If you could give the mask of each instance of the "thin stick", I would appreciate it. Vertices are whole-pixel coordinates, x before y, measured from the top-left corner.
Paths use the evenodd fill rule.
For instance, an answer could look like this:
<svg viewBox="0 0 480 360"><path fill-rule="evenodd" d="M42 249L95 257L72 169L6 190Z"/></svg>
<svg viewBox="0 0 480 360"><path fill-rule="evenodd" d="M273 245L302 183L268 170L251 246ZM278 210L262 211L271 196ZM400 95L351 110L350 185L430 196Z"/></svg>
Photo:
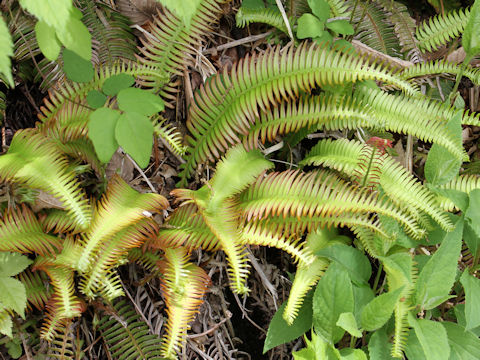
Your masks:
<svg viewBox="0 0 480 360"><path fill-rule="evenodd" d="M227 313L228 317L223 319L218 323L209 329L201 333L191 335L187 335L187 339L193 339L207 335L213 332L224 323L229 320L232 316L233 315L229 312Z"/></svg>
<svg viewBox="0 0 480 360"><path fill-rule="evenodd" d="M203 51L202 52L203 55L213 54L214 53L231 48L251 42L254 42L262 39L272 34L272 31L270 31L265 33L256 35L252 35L241 39L235 40L225 44L220 45L216 47L207 49Z"/></svg>
<svg viewBox="0 0 480 360"><path fill-rule="evenodd" d="M293 33L291 29L291 28L288 17L286 13L282 3L281 0L276 0L277 7L278 7L281 13L283 19L288 31L289 36L292 41L294 40Z"/></svg>
<svg viewBox="0 0 480 360"><path fill-rule="evenodd" d="M158 193L155 189L152 184L147 177L143 171L138 165L130 156L131 155L126 154L127 158L131 161L134 166L139 172L150 188L154 193Z"/></svg>
<svg viewBox="0 0 480 360"><path fill-rule="evenodd" d="M359 52L364 54L371 55L373 58L378 59L397 66L402 68L409 67L415 65L411 62L387 55L376 50L357 40L352 40L352 44Z"/></svg>
<svg viewBox="0 0 480 360"><path fill-rule="evenodd" d="M235 299L239 307L242 312L242 315L254 326L265 334L266 334L266 331L252 320L248 315L240 302L240 301L237 294L235 293L233 293Z"/></svg>

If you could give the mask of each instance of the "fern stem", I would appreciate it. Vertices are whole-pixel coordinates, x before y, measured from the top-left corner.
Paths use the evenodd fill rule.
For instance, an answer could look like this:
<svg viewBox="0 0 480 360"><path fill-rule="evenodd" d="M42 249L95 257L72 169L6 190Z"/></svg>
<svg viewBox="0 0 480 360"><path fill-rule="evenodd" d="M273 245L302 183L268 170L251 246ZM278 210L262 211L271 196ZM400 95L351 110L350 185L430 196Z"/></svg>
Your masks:
<svg viewBox="0 0 480 360"><path fill-rule="evenodd" d="M365 187L367 182L368 177L373 161L373 160L375 153L376 149L377 148L373 147L372 153L370 158L369 161L367 169L365 173L365 175L362 181L361 187Z"/></svg>
<svg viewBox="0 0 480 360"><path fill-rule="evenodd" d="M450 95L450 100L452 104L453 104L455 97L455 95L457 91L462 77L464 72L469 64L473 57L472 55L467 55L463 63L459 72L458 74L457 72L456 81L454 87Z"/></svg>

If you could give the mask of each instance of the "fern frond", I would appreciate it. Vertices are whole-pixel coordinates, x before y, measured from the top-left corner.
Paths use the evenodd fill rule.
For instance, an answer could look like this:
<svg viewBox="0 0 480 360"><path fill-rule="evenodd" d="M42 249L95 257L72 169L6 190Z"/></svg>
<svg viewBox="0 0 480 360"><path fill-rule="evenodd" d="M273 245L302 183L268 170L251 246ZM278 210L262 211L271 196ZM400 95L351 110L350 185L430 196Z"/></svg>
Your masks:
<svg viewBox="0 0 480 360"><path fill-rule="evenodd" d="M416 238L423 237L423 232L414 219L384 198L378 198L376 194L371 193L366 190L350 185L333 174L326 171L313 172L307 174L296 171L286 171L279 173L272 173L263 178L259 178L256 183L240 196L239 203L244 216L248 219L262 219L272 215L277 216L319 216L332 217L341 216L345 213L358 213L362 214L375 213L382 214L394 218L405 226L409 234Z"/></svg>
<svg viewBox="0 0 480 360"><path fill-rule="evenodd" d="M361 100L371 106L379 124L383 122L384 130L416 136L423 141L436 143L448 149L454 156L463 161L468 161L469 158L462 145L446 126L447 122L453 117L456 112L454 108L438 101L415 98L408 98L401 95L395 96L379 90L360 88L358 92ZM461 122L468 122L475 121L475 117L465 113Z"/></svg>
<svg viewBox="0 0 480 360"><path fill-rule="evenodd" d="M449 190L454 190L462 192L468 195L471 191L476 189L480 189L480 177L477 175L460 175L447 183L439 186L440 189ZM452 201L448 198L437 194L437 200L440 207L446 211L450 211L450 212L459 210Z"/></svg>
<svg viewBox="0 0 480 360"><path fill-rule="evenodd" d="M349 10L349 6L350 6L348 2L343 0L326 0L330 7L331 12L333 16L331 17L350 17L351 15L351 11Z"/></svg>
<svg viewBox="0 0 480 360"><path fill-rule="evenodd" d="M28 269L17 275L18 278L25 286L28 303L28 309L32 311L32 305L39 310L43 310L48 301L51 297L53 290L50 286L47 286L49 282L46 274L41 271L37 271L33 272Z"/></svg>
<svg viewBox="0 0 480 360"><path fill-rule="evenodd" d="M103 243L107 243L111 239L120 231L138 222L146 217L150 216L149 212L160 211L168 206L167 200L161 195L149 193L147 194L141 194L130 187L119 177L115 176L110 182L107 188L107 193L100 201L94 213L90 228L82 236L78 243L80 248L80 252L74 262L80 272L85 272L95 263L95 259L99 252Z"/></svg>
<svg viewBox="0 0 480 360"><path fill-rule="evenodd" d="M418 63L412 66L401 69L398 74L402 79L407 80L419 77L427 76L431 76L439 74L451 74L455 75L459 74L462 70L461 66L457 64L448 62L444 60L436 60L438 61L433 61ZM470 79L474 84L479 85L480 83L480 69L474 68L468 65L464 66L462 75Z"/></svg>
<svg viewBox="0 0 480 360"><path fill-rule="evenodd" d="M403 4L397 1L385 0L376 0L376 2L389 12L389 19L394 25L394 29L397 36L402 47L402 52L407 53L408 58L412 59L414 62L418 62L422 59L420 51L417 44L417 40L414 35L415 34L416 26L415 22L408 12L408 8Z"/></svg>
<svg viewBox="0 0 480 360"><path fill-rule="evenodd" d="M288 15L294 17L294 18L298 18L305 13L307 13L311 12L311 10L307 1L308 0L286 0L285 3L286 7L286 11Z"/></svg>
<svg viewBox="0 0 480 360"><path fill-rule="evenodd" d="M74 359L76 347L75 346L75 335L72 328L72 319L62 319L56 324L55 329L52 334L47 353L48 359L58 359L63 360Z"/></svg>
<svg viewBox="0 0 480 360"><path fill-rule="evenodd" d="M163 138L168 144L173 152L179 155L184 155L186 151L186 147L183 143L183 137L181 133L174 127L169 124L164 124L163 121L156 125L155 126L155 133L159 136Z"/></svg>
<svg viewBox="0 0 480 360"><path fill-rule="evenodd" d="M353 19L357 27L357 31L354 38L374 49L390 56L398 56L400 51L400 45L397 37L395 33L393 24L390 22L387 12L376 3L374 2L364 2L358 1L356 4L356 8L355 15Z"/></svg>
<svg viewBox="0 0 480 360"><path fill-rule="evenodd" d="M37 257L32 270L42 270L49 276L51 285L53 286L54 292L50 299L49 304L55 311L56 316L60 318L71 318L80 316L84 309L84 305L80 299L75 296L74 281L73 277L74 275L72 270L58 264L55 259L46 257Z"/></svg>
<svg viewBox="0 0 480 360"><path fill-rule="evenodd" d="M145 65L153 70L151 74L143 74L139 82L144 86L156 89L161 89L170 82L172 75L181 75L183 70L193 63L194 56L203 41L203 36L211 32L213 26L217 21L218 15L221 11L220 3L225 2L222 0L206 0L199 3L195 13L192 18L189 28L176 16L165 8L163 13L158 13L150 27L150 35L140 39L143 46L139 49L142 55L137 58L141 65Z"/></svg>
<svg viewBox="0 0 480 360"><path fill-rule="evenodd" d="M132 248L128 253L127 258L129 263L136 263L141 266L146 270L156 274L160 275L159 268L158 270L159 262L164 258L161 254L156 251L150 250L143 251L142 249L138 248Z"/></svg>
<svg viewBox="0 0 480 360"><path fill-rule="evenodd" d="M280 11L276 8L251 9L242 7L241 6L235 17L236 21L236 26L240 28L244 28L252 23L263 23L276 28L286 34L288 34L288 31ZM295 20L292 17L289 21L292 28Z"/></svg>
<svg viewBox="0 0 480 360"><path fill-rule="evenodd" d="M125 262L129 250L140 246L148 239L154 237L157 229L153 221L147 219L143 219L134 224L120 230L112 237L104 239L96 251L95 257L91 260L91 264L82 277L79 288L88 298L93 298L97 294L102 293L107 301L113 300L112 296L118 296L119 291L104 291L105 278L106 274L113 272L115 268ZM111 293L116 295L108 295Z"/></svg>
<svg viewBox="0 0 480 360"><path fill-rule="evenodd" d="M166 333L162 344L161 351L163 356L170 359L175 359L181 342L185 339L186 333L190 323L196 315L200 306L203 302L203 297L210 283L210 279L203 269L189 262L189 256L184 248L165 249L165 261L162 266L164 276L162 280L162 289L166 304L168 319L166 326Z"/></svg>
<svg viewBox="0 0 480 360"><path fill-rule="evenodd" d="M291 325L297 316L304 299L309 290L320 280L329 264L329 262L326 258L320 257L315 257L315 260L309 265L301 264L303 265L298 266L286 305L282 316L289 325Z"/></svg>
<svg viewBox="0 0 480 360"><path fill-rule="evenodd" d="M0 157L0 179L23 183L30 187L42 190L51 194L61 201L69 213L75 221L77 228L83 230L89 226L91 213L89 205L75 178L75 174L67 170L68 164L67 160L46 137L36 133L33 129L25 129L16 133L13 139L8 152L4 155Z"/></svg>
<svg viewBox="0 0 480 360"><path fill-rule="evenodd" d="M151 242L151 246L161 249L183 246L190 250L201 248L208 251L215 251L219 249L220 245L218 240L204 221L196 205L192 204L185 204L176 209L165 222L164 227L158 231L157 239Z"/></svg>
<svg viewBox="0 0 480 360"><path fill-rule="evenodd" d="M182 180L190 176L197 164L208 159L213 161L230 144L239 143L239 134L247 134L251 123L259 114L259 110L265 111L283 99L288 100L297 96L300 91L309 91L316 86L335 85L369 79L374 79L395 85L409 94L416 94L416 88L411 84L397 79L381 66L369 64L367 60L354 55L338 52L327 47L321 47L304 43L295 50L291 48L281 53L279 48L268 50L262 55L248 56L233 67L231 74L226 72L213 77L195 95L195 101L190 110L190 121L187 125L192 135L189 141L191 147L187 163L183 165Z"/></svg>
<svg viewBox="0 0 480 360"><path fill-rule="evenodd" d="M161 339L157 336L149 333L148 325L143 322L130 304L123 300L114 305L113 313L105 312L100 318L98 328L104 340L106 346L113 359L131 360L142 359L156 359L160 360L162 358L160 349L161 343Z"/></svg>
<svg viewBox="0 0 480 360"><path fill-rule="evenodd" d="M46 234L32 211L27 207L23 205L15 210L11 210L6 212L0 222L0 251L9 251L25 253L30 253L35 252L41 255L53 254L62 248L62 242L60 238Z"/></svg>
<svg viewBox="0 0 480 360"><path fill-rule="evenodd" d="M436 195L422 185L396 161L387 154L375 153L377 169L378 182L389 198L401 206L407 205L413 208L427 213L447 231L453 230L453 224L447 214L439 209L436 200ZM327 166L344 173L351 177L356 177L359 181L368 177L372 177L370 168L370 174L359 173L361 163L368 163L370 159L362 159L362 152L366 149L373 149L371 146L357 142L341 139L336 141L328 140L319 141L311 150L303 160L302 164Z"/></svg>
<svg viewBox="0 0 480 360"><path fill-rule="evenodd" d="M423 51L435 51L440 47L447 44L451 40L459 36L463 31L468 21L470 14L470 9L459 9L443 14L439 14L421 23L417 28L416 33L416 37L418 40L418 46Z"/></svg>

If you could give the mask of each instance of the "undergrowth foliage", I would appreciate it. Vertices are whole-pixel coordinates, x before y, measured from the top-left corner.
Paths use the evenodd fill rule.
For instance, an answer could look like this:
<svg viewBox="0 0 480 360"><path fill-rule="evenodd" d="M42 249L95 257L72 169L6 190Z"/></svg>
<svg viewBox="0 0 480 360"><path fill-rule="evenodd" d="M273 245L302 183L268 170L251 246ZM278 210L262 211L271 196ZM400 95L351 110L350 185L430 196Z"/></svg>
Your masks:
<svg viewBox="0 0 480 360"><path fill-rule="evenodd" d="M480 1L469 8L442 13L417 26L405 5L392 1L286 1L287 23L276 5L244 0L235 18L241 28L259 22L280 30L273 33L278 45L250 53L229 68L208 78L195 93L187 112L187 140L168 123L168 109L177 99L178 85L221 15L225 0L199 0L190 8L163 0L136 49L129 20L105 2L51 0L65 15L60 21L32 0L14 1L8 14L0 18L0 81L14 87L32 60L41 59L31 70L33 80L49 90L35 128L17 131L7 151L0 158L0 179L12 190L9 199L1 202L0 233L0 287L14 289L8 293L0 292L0 333L12 337L24 312L45 311L39 333L51 345L49 356L62 359L83 357L82 345L73 340L75 320L94 305L95 325L110 359L178 358L188 330L212 281L203 268L190 261L195 249L225 252L231 291L248 297L249 246L273 246L289 254L296 269L288 299L278 310L269 327L264 352L305 334L306 347L292 354L297 359L381 359L387 357L415 359L480 359L478 281L480 226L480 182L477 174L461 174L463 163L471 160L462 142L462 126L480 125L479 114L465 110L457 91L462 75L480 86L479 71L468 63L480 50L475 38L480 17ZM144 169L149 165L154 136L163 138L177 156L184 156L178 187L172 193L176 207L161 224L153 214L163 214L170 203L157 193L139 193L117 175L106 180L105 167L119 147ZM133 261L160 278L167 318L161 339L153 333L128 301L120 299L125 291L117 267ZM443 60L425 61L428 52L450 44L460 34L467 57L463 65ZM404 167L392 146L395 141L403 152L403 136L407 137L407 159L424 159L423 172ZM279 161L266 147L279 148L301 149L302 158ZM216 172L201 185L188 182L204 163L212 164ZM90 194L85 179L88 171L106 186L99 196ZM35 211L30 199L48 195L56 205ZM12 77L10 55L20 71ZM429 151L415 152L414 141ZM428 96L427 88L438 91L438 96ZM313 145L304 138L323 138ZM458 264L461 254L470 260ZM71 41L76 30L80 42ZM292 28L295 39L287 39ZM437 86L429 79L437 76Z"/></svg>

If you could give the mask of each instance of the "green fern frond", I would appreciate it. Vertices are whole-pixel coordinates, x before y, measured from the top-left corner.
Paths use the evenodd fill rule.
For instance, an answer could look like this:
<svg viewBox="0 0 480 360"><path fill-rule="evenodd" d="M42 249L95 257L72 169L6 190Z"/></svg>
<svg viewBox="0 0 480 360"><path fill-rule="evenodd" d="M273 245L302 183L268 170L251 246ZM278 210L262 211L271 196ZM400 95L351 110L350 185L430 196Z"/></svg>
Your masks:
<svg viewBox="0 0 480 360"><path fill-rule="evenodd" d="M185 338L190 323L196 315L200 306L203 302L203 297L210 283L210 279L203 269L189 262L189 256L184 248L165 249L165 261L162 266L164 275L161 286L165 300L167 310L168 320L166 326L166 333L161 347L162 355L169 359L175 359L181 343Z"/></svg>
<svg viewBox="0 0 480 360"><path fill-rule="evenodd" d="M56 234L63 233L77 233L75 223L71 216L65 211L57 209L50 209L45 216L40 216L40 221L43 228L44 232L49 233L51 232Z"/></svg>
<svg viewBox="0 0 480 360"><path fill-rule="evenodd" d="M138 264L148 271L160 275L158 267L160 262L164 257L158 252L153 250L143 250L139 248L133 248L128 252L127 259L129 263L134 263Z"/></svg>
<svg viewBox="0 0 480 360"><path fill-rule="evenodd" d="M389 21L388 16L383 8L381 8L376 2L364 2L358 1L356 4L356 8L355 15L353 19L357 27L357 31L354 38L374 49L390 56L398 56L400 52L400 45L397 37L395 33L393 24Z"/></svg>
<svg viewBox="0 0 480 360"><path fill-rule="evenodd" d="M331 12L334 18L335 17L349 17L351 16L350 5L347 1L341 0L326 0L330 7Z"/></svg>
<svg viewBox="0 0 480 360"><path fill-rule="evenodd" d="M161 89L170 82L172 75L182 75L182 70L187 68L189 64L193 64L194 55L196 55L196 49L200 48L203 41L202 37L212 31L212 26L217 22L217 18L221 11L220 5L224 0L205 0L200 2L193 16L189 27L182 22L182 20L166 9L155 17L153 22L150 27L150 34L141 40L143 46L139 48L142 55L137 58L141 65L145 65L153 70L150 74L143 74L140 81L141 85L157 89ZM160 92L164 95L165 91Z"/></svg>
<svg viewBox="0 0 480 360"><path fill-rule="evenodd" d="M402 52L406 53L408 58L410 58L414 62L418 62L422 59L420 50L419 50L415 36L416 24L414 20L410 15L406 6L398 1L384 0L376 0L376 2L389 12L389 19L394 25L394 29L397 36L402 47Z"/></svg>
<svg viewBox="0 0 480 360"><path fill-rule="evenodd" d="M325 258L315 257L315 260L309 265L302 264L298 266L286 305L282 316L289 325L291 325L297 316L306 295L311 288L313 288L323 275L330 262Z"/></svg>
<svg viewBox="0 0 480 360"><path fill-rule="evenodd" d="M119 177L115 176L110 182L107 188L107 193L100 201L94 213L90 228L82 236L78 243L80 247L78 257L74 262L78 270L83 273L87 271L90 267L95 264L95 259L104 243L115 237L117 233L147 217L152 216L148 212L160 211L168 206L167 200L161 195L149 193L141 194L131 188Z"/></svg>
<svg viewBox="0 0 480 360"><path fill-rule="evenodd" d="M157 239L150 243L153 247L161 249L183 246L190 250L201 248L208 251L217 251L220 246L218 240L204 221L196 205L192 204L185 204L175 210L166 221L163 227L159 230Z"/></svg>
<svg viewBox="0 0 480 360"><path fill-rule="evenodd" d="M443 14L439 14L421 23L417 28L416 33L416 37L418 40L418 46L423 51L435 51L440 47L447 44L451 40L459 36L463 31L468 21L470 14L470 9L459 9Z"/></svg>
<svg viewBox="0 0 480 360"><path fill-rule="evenodd" d="M436 195L422 185L396 161L387 154L381 154L378 150L374 156L378 168L375 176L378 176L378 183L389 198L401 206L407 205L413 208L427 213L447 231L453 230L453 224L447 214L439 209L436 200ZM370 160L366 159L362 159L362 154L365 149L373 149L371 146L357 142L343 139L335 141L328 139L319 142L314 146L301 163L307 165L326 166L342 172L351 177L356 177L358 181L372 176L372 171L370 168L370 174L359 173L359 170Z"/></svg>
<svg viewBox="0 0 480 360"><path fill-rule="evenodd" d="M477 175L460 175L449 182L445 184L439 186L440 189L449 190L453 190L462 192L468 195L471 191L476 189L480 189L480 177ZM448 198L437 194L437 200L440 207L446 211L457 211L459 210L452 201Z"/></svg>
<svg viewBox="0 0 480 360"><path fill-rule="evenodd" d="M0 179L23 183L33 188L42 190L51 194L63 203L64 206L75 221L77 228L83 230L87 228L90 223L91 211L87 201L75 178L75 174L71 171L65 170L68 166L67 160L48 139L41 135L36 133L33 129L25 129L16 133L13 139L8 152L4 155L0 157Z"/></svg>
<svg viewBox="0 0 480 360"><path fill-rule="evenodd" d="M311 12L309 5L307 0L286 0L285 3L286 7L286 11L288 15L294 17L294 18L298 18L305 13L307 13Z"/></svg>
<svg viewBox="0 0 480 360"><path fill-rule="evenodd" d="M362 214L377 213L392 217L404 225L408 233L415 238L423 237L423 231L412 217L384 198L380 198L366 190L350 185L332 173L325 171L314 172L306 174L296 171L285 171L280 173L272 173L263 178L259 178L256 183L240 196L239 202L244 216L248 219L261 219L271 216L319 216L332 217L341 216L345 213L358 213Z"/></svg>
<svg viewBox="0 0 480 360"><path fill-rule="evenodd" d="M238 143L240 134L246 135L251 123L259 116L260 110L265 111L283 99L287 100L296 97L300 91L309 91L316 86L335 85L369 79L373 79L395 85L409 94L415 94L417 90L412 84L397 79L381 66L369 63L356 55L341 53L324 46L303 44L295 50L291 48L281 53L279 48L268 50L262 55L254 55L241 60L232 70L231 74L224 72L211 78L195 95L195 101L190 109L190 121L187 125L192 135L189 141L191 146L187 163L183 164L182 179L184 183L198 164L208 159L213 160L231 144Z"/></svg>
<svg viewBox="0 0 480 360"><path fill-rule="evenodd" d="M186 151L186 147L183 143L183 137L181 133L174 127L169 124L164 124L164 121L161 121L159 124L155 125L155 133L159 136L163 138L168 144L173 152L179 155L184 155Z"/></svg>
<svg viewBox="0 0 480 360"><path fill-rule="evenodd" d="M453 117L456 111L453 107L440 102L423 98L408 98L401 95L392 95L380 90L368 89L362 87L357 90L361 100L371 106L379 124L383 123L385 131L393 131L399 133L414 135L423 141L436 143L445 147L456 157L460 160L467 162L469 158L462 146L446 126L447 122ZM476 118L468 114L464 114L462 122L473 122Z"/></svg>
<svg viewBox="0 0 480 360"><path fill-rule="evenodd" d="M242 28L246 27L252 23L263 23L271 26L276 28L286 34L289 34L284 20L279 10L275 8L250 9L248 8L240 7L235 17L237 27ZM289 20L291 27L296 22L293 18Z"/></svg>
<svg viewBox="0 0 480 360"><path fill-rule="evenodd" d="M105 299L109 301L113 300L112 296L116 297L120 294L123 295L123 291L114 291L108 290L104 291L105 278L106 274L113 272L115 268L125 262L129 250L133 248L141 246L147 239L154 237L157 230L154 222L148 219L143 219L132 225L118 230L113 237L104 238L97 249L94 257L90 262L91 264L88 269L83 275L79 287L81 292L85 294L88 298L93 298L98 294L103 294Z"/></svg>
<svg viewBox="0 0 480 360"><path fill-rule="evenodd" d="M472 82L479 86L480 82L480 69L474 68L465 64L463 70L461 66L457 64L448 62L444 60L436 60L438 61L433 61L418 63L412 66L401 69L398 74L402 79L407 80L419 77L432 76L439 74L451 74L456 75L462 72L462 76L469 78Z"/></svg>
<svg viewBox="0 0 480 360"><path fill-rule="evenodd" d="M46 234L41 225L31 210L24 205L16 210L11 210L6 212L0 222L0 251L8 251L26 253L30 253L34 252L43 255L53 254L62 248L62 242L60 238Z"/></svg>
<svg viewBox="0 0 480 360"><path fill-rule="evenodd" d="M157 336L149 333L148 325L143 322L131 305L123 300L114 305L113 311L106 312L100 316L100 320L98 329L102 336L108 351L113 359L130 360L143 359L147 360L154 359L162 360L162 356L160 348L161 344L161 339Z"/></svg>
<svg viewBox="0 0 480 360"><path fill-rule="evenodd" d="M70 319L63 319L57 323L53 332L51 340L50 339L47 353L48 359L54 359L65 360L74 359L76 353L75 338L75 334L73 333L72 320Z"/></svg>
<svg viewBox="0 0 480 360"><path fill-rule="evenodd" d="M65 267L57 263L56 259L45 257L37 257L32 270L42 270L49 276L51 285L53 286L54 291L48 305L53 308L57 318L71 318L80 316L84 309L84 305L80 299L75 296L74 281L74 275L73 270Z"/></svg>
<svg viewBox="0 0 480 360"><path fill-rule="evenodd" d="M37 271L33 272L28 269L17 275L18 278L25 286L28 303L27 305L29 310L32 310L32 305L39 310L43 310L49 299L51 298L53 291L52 287L48 286L49 281L46 274L42 271Z"/></svg>

